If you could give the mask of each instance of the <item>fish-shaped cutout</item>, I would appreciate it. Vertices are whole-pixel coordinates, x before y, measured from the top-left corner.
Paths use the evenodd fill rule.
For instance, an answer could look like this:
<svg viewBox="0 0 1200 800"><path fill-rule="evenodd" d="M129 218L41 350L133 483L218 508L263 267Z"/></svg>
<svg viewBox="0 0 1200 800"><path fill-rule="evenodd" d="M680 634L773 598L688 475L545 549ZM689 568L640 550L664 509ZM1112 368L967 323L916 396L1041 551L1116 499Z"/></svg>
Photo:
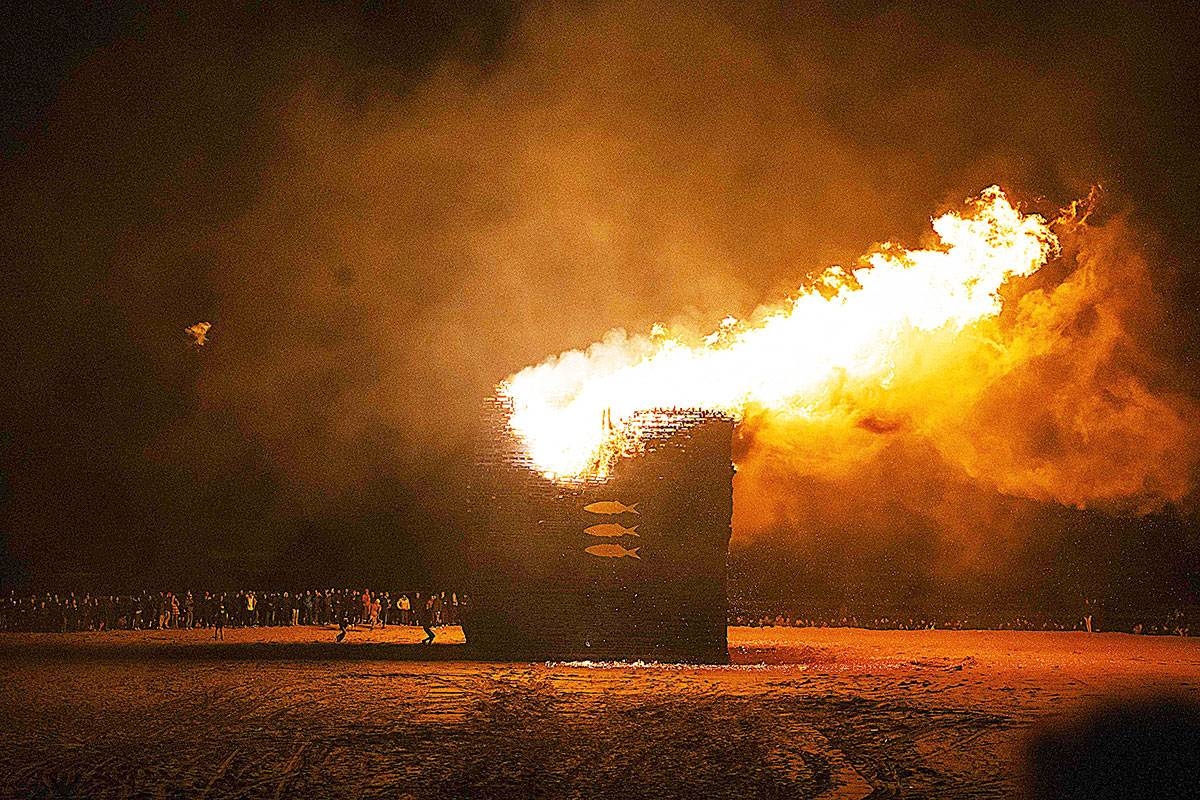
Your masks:
<svg viewBox="0 0 1200 800"><path fill-rule="evenodd" d="M596 514L609 515L628 513L638 514L637 507L638 503L627 506L618 501L602 501L590 504L584 507L585 511Z"/></svg>
<svg viewBox="0 0 1200 800"><path fill-rule="evenodd" d="M629 557L640 560L640 557L636 554L640 548L627 549L619 544L599 544L585 548L585 552L595 556L610 558L616 558Z"/></svg>
<svg viewBox="0 0 1200 800"><path fill-rule="evenodd" d="M584 532L592 536L613 538L611 537L632 536L637 537L640 535L636 531L638 525L628 529L621 525L614 523L607 523L587 527Z"/></svg>

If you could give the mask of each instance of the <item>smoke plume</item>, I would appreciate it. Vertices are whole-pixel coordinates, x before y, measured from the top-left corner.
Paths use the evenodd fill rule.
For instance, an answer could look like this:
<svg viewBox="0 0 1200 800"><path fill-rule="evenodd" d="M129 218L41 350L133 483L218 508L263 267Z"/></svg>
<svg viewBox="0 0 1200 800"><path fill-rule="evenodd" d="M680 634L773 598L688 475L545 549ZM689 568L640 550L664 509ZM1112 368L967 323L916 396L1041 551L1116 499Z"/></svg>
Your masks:
<svg viewBox="0 0 1200 800"><path fill-rule="evenodd" d="M7 549L32 570L110 570L115 552L172 575L178 564L248 563L256 575L301 562L346 563L439 553L453 531L480 402L501 379L552 354L585 347L614 329L714 330L728 313L743 320L837 263L849 265L879 241L921 246L930 219L993 183L1046 216L1100 182L1123 212L1060 234L1062 257L1010 289L1002 316L970 337L935 376L910 363L904 404L862 408L814 426L748 418L741 433L735 528L739 539L781 531L791 542L830 529L927 543L921 557L935 558L943 540L1015 537L1040 503L1138 513L1190 502L1196 481L1195 321L1189 317L1188 229L1197 198L1177 120L1179 33L1199 26L1131 6L1063 26L1054 12L836 8L635 4L411 6L395 13L224 9L132 13L92 37L46 78L53 89L16 119L4 181L13 284L5 293L7 363L16 365L4 403ZM213 326L204 348L189 348L178 331L202 318Z"/></svg>

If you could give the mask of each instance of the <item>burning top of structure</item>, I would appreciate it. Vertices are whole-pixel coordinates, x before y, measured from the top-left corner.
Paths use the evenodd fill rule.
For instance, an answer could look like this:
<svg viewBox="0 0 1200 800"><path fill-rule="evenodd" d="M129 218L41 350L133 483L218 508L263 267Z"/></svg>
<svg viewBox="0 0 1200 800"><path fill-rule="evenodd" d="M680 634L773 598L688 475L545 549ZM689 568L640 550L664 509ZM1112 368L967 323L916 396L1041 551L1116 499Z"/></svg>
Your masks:
<svg viewBox="0 0 1200 800"><path fill-rule="evenodd" d="M620 458L653 452L674 436L711 421L733 421L735 417L722 411L704 409L654 408L633 412L617 426L606 409L596 419L601 444L595 460L594 468L573 473L561 473L546 469L536 458L514 422L514 404L512 398L502 390L488 400L488 418L505 420L505 431L490 431L486 451L479 456L482 463L493 465L503 464L527 468L559 483L577 483L602 482L608 478L616 461Z"/></svg>
<svg viewBox="0 0 1200 800"><path fill-rule="evenodd" d="M759 309L747 322L728 317L710 334L691 343L656 324L649 334L630 336L618 329L584 351L568 351L507 378L498 391L511 410L510 426L523 448L523 458L529 467L558 482L606 477L619 457L637 452L678 425L682 417L668 409L690 409L689 414L712 414L738 420L751 413L815 418L854 394L887 394L903 365L951 335L1001 312L1000 287L1011 278L1033 274L1058 250L1058 241L1043 217L1022 213L993 185L968 203L963 213L947 213L931 221L938 241L928 249L908 250L887 244L864 258L862 266L848 271L835 265L782 304Z"/></svg>

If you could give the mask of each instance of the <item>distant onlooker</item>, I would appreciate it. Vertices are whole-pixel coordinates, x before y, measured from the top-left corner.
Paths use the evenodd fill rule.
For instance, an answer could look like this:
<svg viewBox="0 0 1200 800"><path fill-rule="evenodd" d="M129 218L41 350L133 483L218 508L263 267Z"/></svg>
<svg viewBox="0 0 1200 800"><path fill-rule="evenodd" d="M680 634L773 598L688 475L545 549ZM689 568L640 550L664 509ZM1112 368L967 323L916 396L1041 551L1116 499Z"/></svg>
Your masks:
<svg viewBox="0 0 1200 800"><path fill-rule="evenodd" d="M431 617L434 625L442 625L442 596L434 591L430 598Z"/></svg>
<svg viewBox="0 0 1200 800"><path fill-rule="evenodd" d="M379 619L381 611L381 602L377 596L370 602L369 609L369 627L372 631L379 623Z"/></svg>
<svg viewBox="0 0 1200 800"><path fill-rule="evenodd" d="M313 615L313 596L311 590L305 592L300 604L299 623L303 625L313 624L314 620Z"/></svg>

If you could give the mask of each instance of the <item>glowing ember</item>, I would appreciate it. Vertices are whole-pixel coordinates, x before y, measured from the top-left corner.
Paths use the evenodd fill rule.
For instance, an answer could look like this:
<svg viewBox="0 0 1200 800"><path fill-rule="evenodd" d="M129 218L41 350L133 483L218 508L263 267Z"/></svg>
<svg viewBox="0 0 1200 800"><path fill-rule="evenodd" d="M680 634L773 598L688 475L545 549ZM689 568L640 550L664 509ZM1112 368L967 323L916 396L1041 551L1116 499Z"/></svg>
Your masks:
<svg viewBox="0 0 1200 800"><path fill-rule="evenodd" d="M931 223L941 243L932 250L905 250L889 246L867 256L866 265L848 272L835 265L782 306L760 310L746 323L727 316L716 330L694 345L675 338L659 324L645 337L615 331L586 351L569 351L509 377L498 390L512 405L511 427L524 443L532 462L549 477L565 481L606 476L614 457L638 447L649 410L679 408L703 409L740 419L751 412L805 418L818 414L849 391L887 393L895 380L898 363L908 363L947 332L952 334L1001 312L1000 287L1011 277L1029 275L1041 267L1059 246L1043 217L1021 214L995 185L970 202L964 213L947 213Z"/></svg>
<svg viewBox="0 0 1200 800"><path fill-rule="evenodd" d="M205 321L201 321L185 328L184 331L192 338L193 344L199 347L206 345L208 332L212 328L211 323Z"/></svg>

